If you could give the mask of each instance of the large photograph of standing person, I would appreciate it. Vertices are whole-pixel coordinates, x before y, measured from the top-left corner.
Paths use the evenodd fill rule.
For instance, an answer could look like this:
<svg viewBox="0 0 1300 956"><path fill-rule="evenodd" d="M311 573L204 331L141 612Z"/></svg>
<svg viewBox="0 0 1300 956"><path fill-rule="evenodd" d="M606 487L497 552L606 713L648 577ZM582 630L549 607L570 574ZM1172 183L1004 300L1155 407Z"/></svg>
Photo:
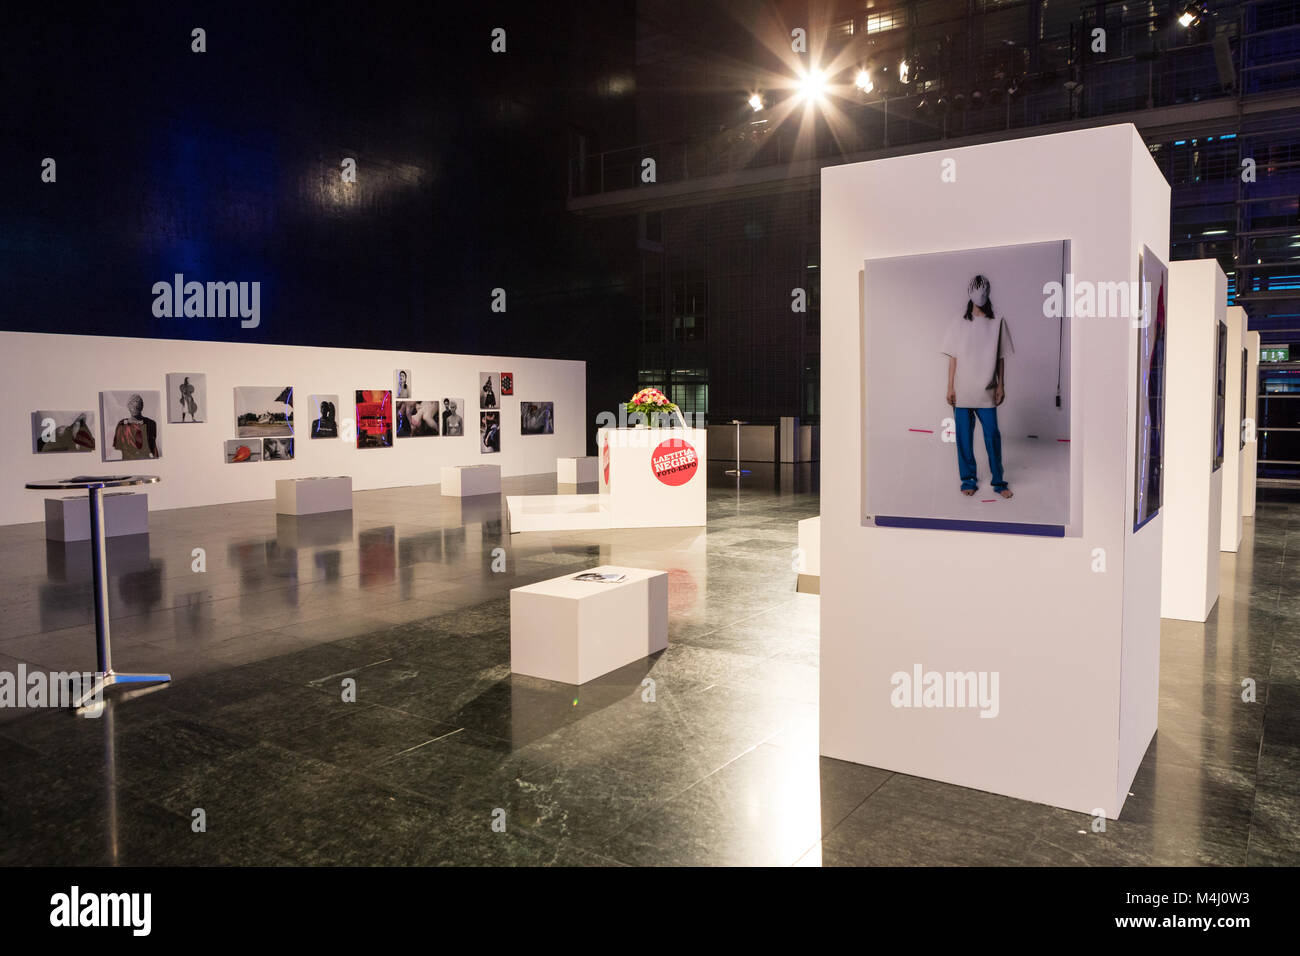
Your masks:
<svg viewBox="0 0 1300 956"><path fill-rule="evenodd" d="M464 435L464 422L465 402L463 398L445 398L442 401L441 415L442 431L442 437L458 437Z"/></svg>
<svg viewBox="0 0 1300 956"><path fill-rule="evenodd" d="M1070 393L1069 318L1059 306L1069 266L1068 240L865 261L863 278L864 408L864 517L875 525L1062 536L1070 520Z"/></svg>
<svg viewBox="0 0 1300 956"><path fill-rule="evenodd" d="M1144 246L1139 268L1140 323L1136 331L1137 349L1137 395L1134 500L1134 533L1158 514L1162 501L1163 475L1164 373L1166 346L1166 312L1168 300L1168 268L1149 248ZM1226 329L1219 334L1226 336Z"/></svg>
<svg viewBox="0 0 1300 956"><path fill-rule="evenodd" d="M500 382L498 373L480 373L480 409L494 409L499 407L497 395L500 394Z"/></svg>

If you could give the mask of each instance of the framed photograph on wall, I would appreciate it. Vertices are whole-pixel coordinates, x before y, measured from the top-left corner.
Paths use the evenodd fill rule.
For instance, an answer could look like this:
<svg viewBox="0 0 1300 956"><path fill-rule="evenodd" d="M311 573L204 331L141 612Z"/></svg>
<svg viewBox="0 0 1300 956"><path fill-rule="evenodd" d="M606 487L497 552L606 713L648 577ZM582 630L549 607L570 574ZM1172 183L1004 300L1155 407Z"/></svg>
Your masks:
<svg viewBox="0 0 1300 956"><path fill-rule="evenodd" d="M95 412L86 410L68 411L39 410L32 413L33 437L33 449L35 453L93 452L97 447L94 432Z"/></svg>
<svg viewBox="0 0 1300 956"><path fill-rule="evenodd" d="M1069 263L1070 242L1061 240L864 261L863 273L863 523L879 526L1062 536L1071 517L1070 318L1063 294Z"/></svg>
<svg viewBox="0 0 1300 956"><path fill-rule="evenodd" d="M396 437L401 438L439 436L440 405L437 401L416 402L412 401L399 401L395 403L396 419Z"/></svg>
<svg viewBox="0 0 1300 956"><path fill-rule="evenodd" d="M339 396L335 394L325 394L323 395L310 395L309 401L311 420L310 438L316 439L339 438Z"/></svg>
<svg viewBox="0 0 1300 956"><path fill-rule="evenodd" d="M463 398L456 398L443 398L441 402L441 434L445 437L456 437L464 435L464 415L466 406Z"/></svg>
<svg viewBox="0 0 1300 956"><path fill-rule="evenodd" d="M294 433L294 399L292 386L268 386L264 387L236 387L234 391L237 438L291 437Z"/></svg>
<svg viewBox="0 0 1300 956"><path fill-rule="evenodd" d="M480 454L486 454L499 453L501 449L500 434L500 411L482 411L480 415Z"/></svg>
<svg viewBox="0 0 1300 956"><path fill-rule="evenodd" d="M245 463L258 462L262 461L263 447L262 440L252 439L235 439L224 441L224 456L226 463Z"/></svg>
<svg viewBox="0 0 1300 956"><path fill-rule="evenodd" d="M520 402L521 426L520 431L521 435L548 435L554 433L554 423L553 402Z"/></svg>
<svg viewBox="0 0 1300 956"><path fill-rule="evenodd" d="M172 423L202 423L207 421L206 375L202 373L169 373L166 377L167 422Z"/></svg>
<svg viewBox="0 0 1300 956"><path fill-rule="evenodd" d="M263 438L263 461L283 461L294 460L294 439L291 437Z"/></svg>
<svg viewBox="0 0 1300 956"><path fill-rule="evenodd" d="M1248 354L1245 348L1241 349L1240 407L1241 421L1238 428L1239 451L1245 448L1246 420L1254 416L1254 410L1247 409L1248 397L1247 379L1249 372Z"/></svg>
<svg viewBox="0 0 1300 956"><path fill-rule="evenodd" d="M502 372L499 379L500 385L500 393L504 396L513 396L514 392L514 376L512 372Z"/></svg>
<svg viewBox="0 0 1300 956"><path fill-rule="evenodd" d="M1162 500L1166 333L1167 329L1168 267L1149 248L1144 246L1140 262L1138 291L1140 299L1139 327L1136 331L1137 355L1137 396L1133 531L1137 531L1158 514Z"/></svg>
<svg viewBox="0 0 1300 956"><path fill-rule="evenodd" d="M357 390L355 394L356 416L356 438L357 448L387 448L393 445L392 392L388 390Z"/></svg>
<svg viewBox="0 0 1300 956"><path fill-rule="evenodd" d="M101 416L103 424L103 461L155 459L161 457L158 423L162 410L160 393L155 390L127 391L129 390L100 392Z"/></svg>
<svg viewBox="0 0 1300 956"><path fill-rule="evenodd" d="M412 383L411 385L412 374L410 369L398 369L395 373L395 398L400 399L410 399L412 392Z"/></svg>
<svg viewBox="0 0 1300 956"><path fill-rule="evenodd" d="M500 388L499 373L481 372L479 376L480 380L479 405L481 409L495 409L499 407L498 395L500 394Z"/></svg>
<svg viewBox="0 0 1300 956"><path fill-rule="evenodd" d="M1212 472L1218 470L1223 465L1225 448L1226 404L1226 381L1228 356L1227 337L1227 325L1219 321L1217 325L1216 350L1215 412L1212 424L1211 442L1212 452Z"/></svg>

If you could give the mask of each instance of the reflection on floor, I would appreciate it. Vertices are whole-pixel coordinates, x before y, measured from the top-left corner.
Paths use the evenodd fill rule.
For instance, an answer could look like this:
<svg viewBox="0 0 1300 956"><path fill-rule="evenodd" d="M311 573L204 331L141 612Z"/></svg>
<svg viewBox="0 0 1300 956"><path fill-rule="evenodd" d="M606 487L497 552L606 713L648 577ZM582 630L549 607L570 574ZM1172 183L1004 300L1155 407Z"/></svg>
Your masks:
<svg viewBox="0 0 1300 956"><path fill-rule="evenodd" d="M357 493L355 514L341 519L276 519L268 502L154 513L148 542L114 541L111 558L116 662L121 669L167 669L177 676L173 686L111 707L99 721L60 712L0 712L0 864L427 863L483 864L1300 863L1300 616L1293 534L1300 537L1300 506L1262 503L1239 556L1223 555L1224 596L1207 625L1165 623L1160 728L1121 819L1098 834L1077 814L817 757L817 597L793 592L796 520L817 513L816 479L805 469L759 466L738 485L712 464L708 529L509 535L502 528L502 500L442 500L435 486ZM604 562L670 569L671 643L667 652L579 689L509 675L508 589ZM93 668L87 551L45 544L39 524L0 529L0 565L5 583L0 629L0 670ZM552 493L553 477L506 480L509 494ZM1242 680L1258 683L1258 704L1241 702ZM356 703L341 700L348 678L356 681ZM192 832L196 809L203 809L207 832Z"/></svg>

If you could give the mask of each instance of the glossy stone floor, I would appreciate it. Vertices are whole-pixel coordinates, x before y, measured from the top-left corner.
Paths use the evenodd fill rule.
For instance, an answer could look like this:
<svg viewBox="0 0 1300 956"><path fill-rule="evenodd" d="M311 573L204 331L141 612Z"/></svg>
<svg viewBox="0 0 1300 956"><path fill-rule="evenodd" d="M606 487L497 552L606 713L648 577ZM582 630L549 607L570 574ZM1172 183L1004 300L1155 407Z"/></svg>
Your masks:
<svg viewBox="0 0 1300 956"><path fill-rule="evenodd" d="M435 486L357 493L352 516L277 520L270 502L152 513L148 540L112 542L115 663L119 670L168 668L177 678L167 689L112 703L98 721L59 712L0 711L0 864L760 864L1296 864L1300 848L1300 504L1262 503L1238 556L1224 555L1222 599L1207 625L1164 623L1160 728L1122 816L1098 835L1080 815L817 756L818 598L794 593L796 520L818 512L815 478L806 468L728 480L711 467L708 529L514 535L503 534L502 504L442 500ZM666 652L579 689L509 674L508 589L602 563L662 568L670 572L670 647ZM0 529L0 668L94 669L87 548L46 544L40 524ZM555 493L553 476L506 479L508 493ZM1257 681L1258 703L1239 699L1246 676ZM357 701L341 699L348 678L356 682Z"/></svg>

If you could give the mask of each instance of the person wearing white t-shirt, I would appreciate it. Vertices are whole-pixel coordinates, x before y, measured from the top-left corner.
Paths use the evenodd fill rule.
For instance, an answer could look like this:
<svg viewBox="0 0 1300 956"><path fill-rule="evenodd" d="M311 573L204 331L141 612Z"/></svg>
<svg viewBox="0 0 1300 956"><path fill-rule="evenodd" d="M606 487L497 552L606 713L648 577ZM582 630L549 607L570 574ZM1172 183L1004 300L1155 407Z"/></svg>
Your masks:
<svg viewBox="0 0 1300 956"><path fill-rule="evenodd" d="M1015 352L1006 318L996 316L991 301L989 279L977 274L968 285L968 303L964 315L954 318L946 333L940 352L948 357L947 402L954 409L955 432L962 495L972 496L978 488L977 469L973 443L975 420L979 421L989 461L993 489L1003 498L1011 498L1013 494L1005 480L996 408L1005 400L1005 356Z"/></svg>

